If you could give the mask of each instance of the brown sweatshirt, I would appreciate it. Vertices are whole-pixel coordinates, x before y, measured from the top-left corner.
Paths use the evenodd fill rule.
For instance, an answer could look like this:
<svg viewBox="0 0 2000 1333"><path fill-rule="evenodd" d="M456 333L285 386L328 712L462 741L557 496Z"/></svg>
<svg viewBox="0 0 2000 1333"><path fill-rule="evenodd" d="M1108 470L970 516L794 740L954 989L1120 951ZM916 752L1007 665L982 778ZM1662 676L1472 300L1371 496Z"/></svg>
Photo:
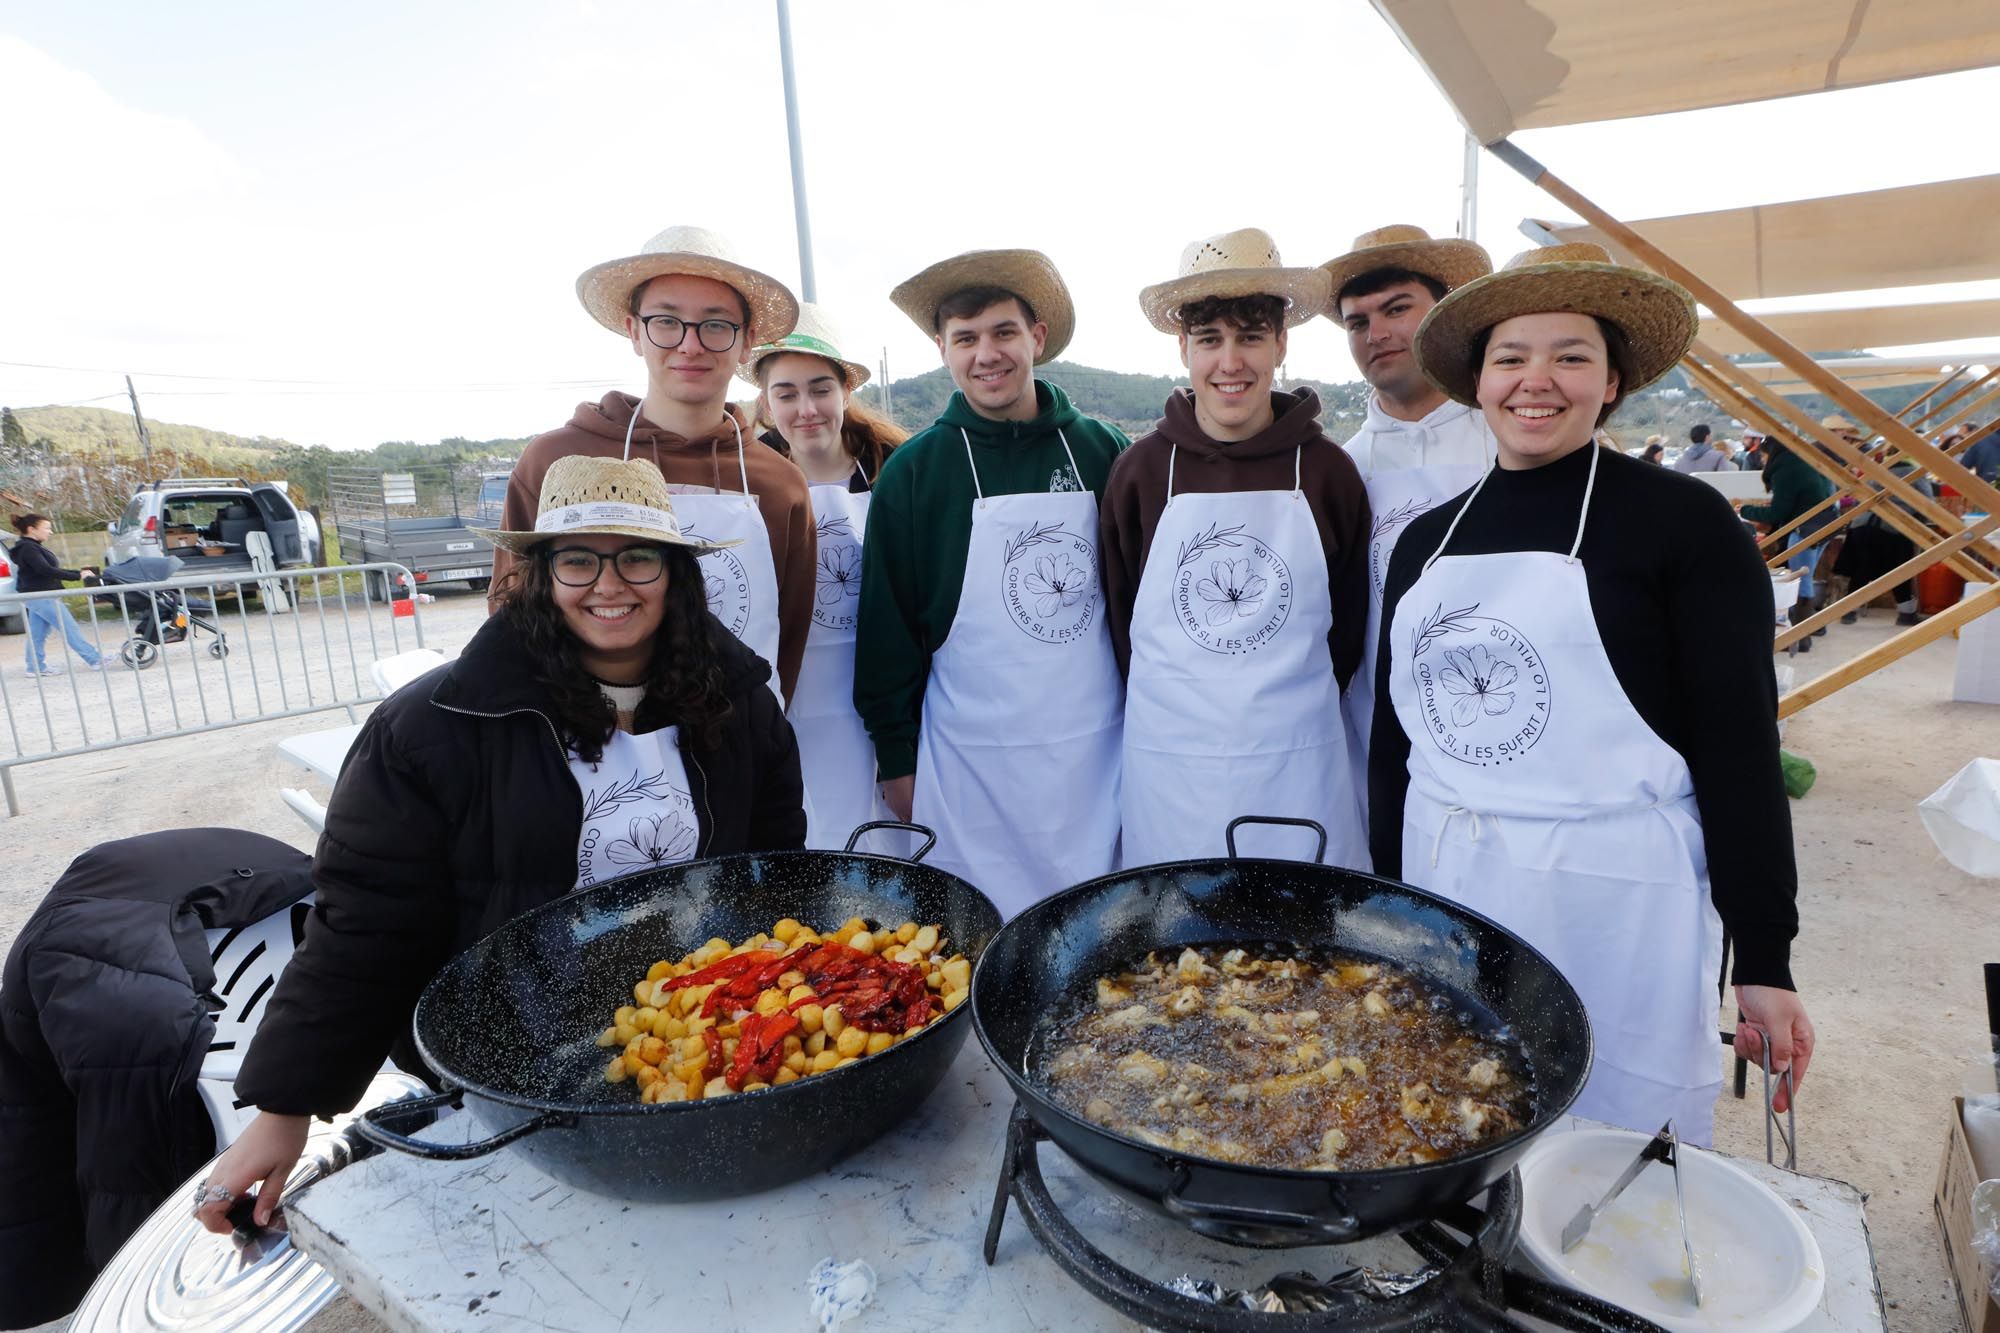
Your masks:
<svg viewBox="0 0 2000 1333"><path fill-rule="evenodd" d="M768 531L777 578L780 635L776 673L786 699L791 698L811 622L818 553L807 484L798 468L760 441L751 420L736 403L727 407L741 427L750 492L755 496ZM581 403L569 424L531 440L512 472L504 508L503 529L513 531L531 530L537 513L543 477L552 461L568 455L621 458L625 432L640 401L632 395L614 390L597 403ZM733 493L743 490L736 455L736 433L725 421L714 436L689 441L640 419L632 434L632 457L654 460L669 485L699 485ZM512 562L508 552L495 551L495 580Z"/></svg>
<svg viewBox="0 0 2000 1333"><path fill-rule="evenodd" d="M1165 505L1169 457L1179 447L1173 482L1176 494L1293 489L1295 451L1302 449L1301 482L1324 548L1332 603L1330 658L1343 690L1360 661L1366 621L1369 512L1365 486L1349 455L1323 434L1319 423L1320 401L1311 387L1272 395L1276 419L1265 431L1247 440L1219 444L1206 436L1197 422L1191 389L1175 389L1155 430L1132 444L1114 463L1105 489L1100 526L1108 625L1121 673L1130 669L1130 621L1151 543Z"/></svg>

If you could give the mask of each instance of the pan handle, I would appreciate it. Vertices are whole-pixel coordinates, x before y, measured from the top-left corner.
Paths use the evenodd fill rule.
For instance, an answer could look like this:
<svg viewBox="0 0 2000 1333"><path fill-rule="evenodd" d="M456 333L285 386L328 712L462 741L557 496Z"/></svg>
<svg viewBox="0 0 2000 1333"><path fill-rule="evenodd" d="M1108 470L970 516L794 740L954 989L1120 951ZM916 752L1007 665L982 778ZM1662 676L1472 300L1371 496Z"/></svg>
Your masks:
<svg viewBox="0 0 2000 1333"><path fill-rule="evenodd" d="M1186 1167L1180 1167L1173 1182L1160 1201L1166 1211L1187 1223L1199 1233L1213 1235L1202 1224L1219 1224L1229 1227L1271 1228L1314 1235L1324 1244L1343 1244L1355 1240L1363 1230L1361 1222L1345 1205L1336 1190L1333 1194L1336 1212L1308 1214L1189 1200L1181 1194L1190 1181Z"/></svg>
<svg viewBox="0 0 2000 1333"><path fill-rule="evenodd" d="M1235 840L1236 829L1246 824L1293 826L1309 829L1317 835L1318 843L1313 860L1314 864L1323 864L1328 838L1325 828L1317 822L1306 818L1256 815L1244 815L1233 819L1227 826L1225 835L1229 858L1234 859L1238 856Z"/></svg>
<svg viewBox="0 0 2000 1333"><path fill-rule="evenodd" d="M372 1145L435 1161L457 1161L483 1156L543 1128L571 1124L574 1118L558 1112L544 1112L486 1139L460 1144L418 1140L389 1126L421 1118L429 1120L438 1109L462 1107L463 1094L455 1089L393 1102L370 1108L352 1126L358 1135Z"/></svg>
<svg viewBox="0 0 2000 1333"><path fill-rule="evenodd" d="M917 833L926 839L920 848L906 859L912 863L921 862L924 856L935 846L938 837L931 828L913 822L893 820L865 822L854 829L844 848L844 852L852 852L863 835L876 829L896 829Z"/></svg>

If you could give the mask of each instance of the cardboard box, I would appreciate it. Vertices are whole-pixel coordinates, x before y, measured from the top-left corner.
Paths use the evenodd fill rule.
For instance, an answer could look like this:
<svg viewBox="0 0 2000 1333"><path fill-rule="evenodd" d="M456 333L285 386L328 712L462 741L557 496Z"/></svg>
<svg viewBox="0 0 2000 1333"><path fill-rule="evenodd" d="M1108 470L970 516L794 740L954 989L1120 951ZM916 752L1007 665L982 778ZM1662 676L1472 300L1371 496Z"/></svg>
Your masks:
<svg viewBox="0 0 2000 1333"><path fill-rule="evenodd" d="M198 534L191 532L177 532L169 531L162 537L162 544L165 549L173 549L198 547L202 540Z"/></svg>
<svg viewBox="0 0 2000 1333"><path fill-rule="evenodd" d="M1962 1318L1969 1333L2000 1333L2000 1305L1991 1293L1994 1275L1971 1246L1971 1204L1973 1191L1979 1181L1964 1128L1962 1096L1953 1098L1948 1136L1934 1197L1934 1206L1947 1262L1957 1288Z"/></svg>

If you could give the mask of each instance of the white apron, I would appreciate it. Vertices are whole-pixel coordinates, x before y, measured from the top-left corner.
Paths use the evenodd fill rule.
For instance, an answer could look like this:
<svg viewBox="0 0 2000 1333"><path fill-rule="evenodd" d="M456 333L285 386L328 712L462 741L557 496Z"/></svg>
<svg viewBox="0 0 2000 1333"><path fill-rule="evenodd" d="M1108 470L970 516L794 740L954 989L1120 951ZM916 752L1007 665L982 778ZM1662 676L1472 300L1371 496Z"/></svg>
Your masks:
<svg viewBox="0 0 2000 1333"><path fill-rule="evenodd" d="M797 682L787 712L797 738L803 779L811 813L806 844L809 848L840 849L858 824L893 818L878 790L874 747L853 705L854 658L863 540L869 494L850 492L845 485L817 484L810 488L818 551L812 620ZM900 856L907 852L908 835L877 830L856 849Z"/></svg>
<svg viewBox="0 0 2000 1333"><path fill-rule="evenodd" d="M1338 690L1328 647L1332 610L1324 547L1300 483L1302 448L1296 457L1294 490L1173 494L1175 449L1170 456L1166 499L1134 601L1124 729L1122 860L1126 867L1225 854L1224 829L1235 815L1257 814L1307 818L1327 828L1327 863L1367 868L1366 839L1352 785ZM1310 859L1315 840L1301 830L1252 828L1238 838L1243 854Z"/></svg>
<svg viewBox="0 0 2000 1333"><path fill-rule="evenodd" d="M743 436L733 414L724 414L736 432L742 488L741 493L676 493L672 501L684 536L708 542L739 541L741 545L709 552L699 557L709 609L731 633L773 668L769 686L783 698L777 674L779 639L778 587L768 528L761 515L756 497L749 492ZM625 458L629 460L633 432L639 414L636 406L625 436Z"/></svg>
<svg viewBox="0 0 2000 1333"><path fill-rule="evenodd" d="M1670 1117L1685 1140L1707 1146L1721 1074L1716 983L1721 964L1721 923L1712 905L1703 836L1687 766L1631 706L1606 657L1592 611L1584 568L1576 556L1589 503L1589 484L1570 555L1526 551L1477 556L1444 556L1451 531L1399 604L1392 626L1391 698L1411 745L1403 843L1404 878L1497 920L1550 958L1583 997L1595 1038L1595 1068L1573 1113L1649 1133Z"/></svg>
<svg viewBox="0 0 2000 1333"><path fill-rule="evenodd" d="M611 879L693 859L699 843L699 822L692 800L676 726L636 736L621 730L614 731L597 765L587 764L572 753L568 761L583 798L583 817L579 833L577 890Z"/></svg>
<svg viewBox="0 0 2000 1333"><path fill-rule="evenodd" d="M937 831L938 846L928 861L969 880L1011 917L1043 897L1112 870L1117 862L1122 687L1104 619L1095 543L1099 511L1090 490L983 496L968 436L965 442L976 488L966 571L951 630L933 659L923 701L914 789L914 821Z"/></svg>
<svg viewBox="0 0 2000 1333"><path fill-rule="evenodd" d="M1361 661L1343 699L1355 789L1364 827L1367 819L1368 780L1367 771L1368 744L1375 710L1375 683L1383 596L1390 560L1397 540L1412 521L1477 483L1489 464L1483 459L1477 463L1447 463L1364 472L1371 516L1370 529L1368 610ZM1364 869L1370 864L1366 860L1356 863Z"/></svg>

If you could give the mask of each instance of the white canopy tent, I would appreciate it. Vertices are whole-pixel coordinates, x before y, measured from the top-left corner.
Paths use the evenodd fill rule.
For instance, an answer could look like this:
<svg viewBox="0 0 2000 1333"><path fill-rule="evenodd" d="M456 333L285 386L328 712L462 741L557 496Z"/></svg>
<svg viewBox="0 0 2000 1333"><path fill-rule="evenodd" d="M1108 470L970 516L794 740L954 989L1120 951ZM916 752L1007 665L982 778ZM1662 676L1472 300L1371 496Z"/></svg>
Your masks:
<svg viewBox="0 0 2000 1333"><path fill-rule="evenodd" d="M1801 349L1812 352L1841 351L1877 347L1894 347L1977 338L2000 338L2000 297L1973 300L1777 313L1759 315L1761 324ZM1719 321L1704 319L1704 336L1715 349L1729 355L1753 352L1754 344ZM1954 364L1984 360L1984 356L1963 353L1943 359Z"/></svg>

